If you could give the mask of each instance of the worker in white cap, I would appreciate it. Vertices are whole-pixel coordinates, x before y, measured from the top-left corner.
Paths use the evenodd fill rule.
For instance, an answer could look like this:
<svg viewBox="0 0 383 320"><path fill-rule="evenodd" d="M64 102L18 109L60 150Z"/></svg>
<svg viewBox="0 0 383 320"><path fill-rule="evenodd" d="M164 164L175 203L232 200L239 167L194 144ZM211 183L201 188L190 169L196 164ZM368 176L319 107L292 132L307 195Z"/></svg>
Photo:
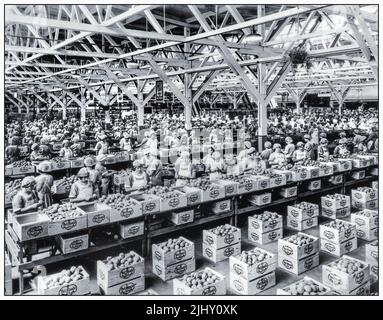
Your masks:
<svg viewBox="0 0 383 320"><path fill-rule="evenodd" d="M264 161L268 161L272 152L272 145L270 141L266 141L264 145L265 149L262 151L260 155L262 160Z"/></svg>
<svg viewBox="0 0 383 320"><path fill-rule="evenodd" d="M149 164L147 168L147 173L149 177L150 183L151 185L155 186L162 185L162 164L160 160L159 158L158 160L158 153L155 149L150 152Z"/></svg>
<svg viewBox="0 0 383 320"><path fill-rule="evenodd" d="M77 174L78 180L72 184L69 195L70 202L82 202L86 201L86 202L97 198L97 195L95 187L90 181L89 178L89 173L86 168L81 168Z"/></svg>
<svg viewBox="0 0 383 320"><path fill-rule="evenodd" d="M36 185L36 189L38 196L39 200L43 202L43 207L46 208L52 205L53 204L52 195L51 189L53 185L53 176L47 173L48 171L49 173L51 165L49 161L43 161L38 165L37 170L40 174L40 175L35 178Z"/></svg>
<svg viewBox="0 0 383 320"><path fill-rule="evenodd" d="M126 184L125 182L125 191L130 192L136 192L140 190L142 190L148 187L149 182L149 178L146 172L143 168L143 163L139 160L135 160L133 163L134 170L129 176L129 177Z"/></svg>
<svg viewBox="0 0 383 320"><path fill-rule="evenodd" d="M295 150L295 146L291 137L286 137L285 141L286 145L284 151L287 160L289 163L292 159L293 153Z"/></svg>
<svg viewBox="0 0 383 320"><path fill-rule="evenodd" d="M105 134L101 134L99 137L100 141L98 141L95 147L96 155L105 154L107 154L109 146L107 141L107 137Z"/></svg>
<svg viewBox="0 0 383 320"><path fill-rule="evenodd" d="M269 165L270 163L271 167L277 167L277 166L286 164L287 162L285 154L283 153L281 149L281 145L279 143L275 143L273 146L273 152L270 156L269 161Z"/></svg>
<svg viewBox="0 0 383 320"><path fill-rule="evenodd" d="M328 145L328 141L326 138L322 138L320 141L320 143L317 150L318 154L317 160L319 161L323 161L327 160L330 154L329 152Z"/></svg>
<svg viewBox="0 0 383 320"><path fill-rule="evenodd" d="M335 148L333 154L333 156L337 158L338 157L346 157L350 155L350 152L347 147L347 142L348 142L346 138L341 138L338 143L338 144Z"/></svg>
<svg viewBox="0 0 383 320"><path fill-rule="evenodd" d="M293 163L298 164L302 163L306 158L306 153L304 149L304 143L301 141L299 141L296 145L296 150L294 150L292 157L292 159Z"/></svg>
<svg viewBox="0 0 383 320"><path fill-rule="evenodd" d="M248 151L251 147L251 142L249 141L245 141L244 144L244 149L242 149L239 153L237 157L238 161L239 162L240 162L247 156L248 152Z"/></svg>
<svg viewBox="0 0 383 320"><path fill-rule="evenodd" d="M65 140L62 142L63 146L60 151L59 154L59 156L65 159L68 159L73 158L73 152L70 146L69 140Z"/></svg>
<svg viewBox="0 0 383 320"><path fill-rule="evenodd" d="M15 215L33 212L37 211L39 207L41 207L43 203L39 199L36 190L36 185L35 178L31 176L27 176L22 180L21 185L21 189L17 192L12 201L12 208Z"/></svg>
<svg viewBox="0 0 383 320"><path fill-rule="evenodd" d="M256 174L263 174L266 168L266 166L265 162L261 160L261 158L257 152L256 151L254 147L251 147L248 151L248 155L244 158L243 163L243 168L245 172L247 171L251 171Z"/></svg>
<svg viewBox="0 0 383 320"><path fill-rule="evenodd" d="M222 174L225 170L225 165L220 153L220 152L215 151L212 156L212 161L211 161L207 164L205 169L208 174L209 172L209 176L210 180L216 180L222 178Z"/></svg>
<svg viewBox="0 0 383 320"><path fill-rule="evenodd" d="M176 186L182 186L186 185L189 179L191 179L195 178L196 171L194 166L190 158L190 153L184 150L181 154L180 158L176 160L175 166L175 170Z"/></svg>

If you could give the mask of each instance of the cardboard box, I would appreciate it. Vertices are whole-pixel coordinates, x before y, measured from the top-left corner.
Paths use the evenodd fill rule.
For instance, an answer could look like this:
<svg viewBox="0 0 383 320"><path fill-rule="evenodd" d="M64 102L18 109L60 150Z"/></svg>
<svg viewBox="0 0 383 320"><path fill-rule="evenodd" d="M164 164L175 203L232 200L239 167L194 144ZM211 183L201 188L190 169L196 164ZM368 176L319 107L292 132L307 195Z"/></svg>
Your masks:
<svg viewBox="0 0 383 320"><path fill-rule="evenodd" d="M109 270L107 265L101 260L97 260L97 283L101 288L106 289L110 287L118 284L125 283L130 280L138 278L145 274L144 261L141 256L142 260L139 262L131 265L127 267L120 268L112 270Z"/></svg>
<svg viewBox="0 0 383 320"><path fill-rule="evenodd" d="M81 216L75 218L71 218L65 219L58 221L52 221L49 217L48 231L48 235L57 235L75 231L85 229L88 227L88 218L86 214L82 212L82 216Z"/></svg>
<svg viewBox="0 0 383 320"><path fill-rule="evenodd" d="M131 195L131 199L132 198L136 200L142 204L142 211L144 215L147 214L154 214L159 212L160 210L160 198L156 196L152 195L142 194L138 194L140 195Z"/></svg>
<svg viewBox="0 0 383 320"><path fill-rule="evenodd" d="M260 248L253 248L250 252L255 249L259 250L265 254L269 257L260 262L250 265L244 262L239 259L240 255L236 256L231 256L229 259L230 273L240 277L249 281L259 278L271 272L275 271L277 262L277 256L274 254Z"/></svg>
<svg viewBox="0 0 383 320"><path fill-rule="evenodd" d="M254 218L260 215L257 215L253 216L249 216L248 218L248 222L249 228L250 228L259 232L262 233L268 232L273 230L282 228L283 224L283 220L282 215L277 215L279 216L275 219L270 219L266 221ZM263 212L268 214L268 211Z"/></svg>
<svg viewBox="0 0 383 320"><path fill-rule="evenodd" d="M25 241L44 237L48 236L48 228L49 218L45 215L37 213L29 213L25 214L17 215L13 217L13 224L12 226L15 233L18 237L21 242Z"/></svg>
<svg viewBox="0 0 383 320"><path fill-rule="evenodd" d="M296 206L288 206L287 209L288 216L289 216L294 219L301 220L303 220L313 218L319 216L319 206L315 204L309 203L310 207L311 208L305 209L301 209ZM304 203L308 203L306 202L301 202Z"/></svg>
<svg viewBox="0 0 383 320"><path fill-rule="evenodd" d="M206 202L221 199L225 197L225 189L223 186L213 183L212 182L211 187L204 191L205 190L201 190L202 194L201 198L201 202Z"/></svg>
<svg viewBox="0 0 383 320"><path fill-rule="evenodd" d="M379 228L372 229L358 228L356 231L356 235L358 239L362 239L367 241L371 241L376 240L379 238Z"/></svg>
<svg viewBox="0 0 383 320"><path fill-rule="evenodd" d="M337 219L344 218L350 216L351 212L351 208L350 207L346 207L344 208L343 208L335 210L322 208L321 212L321 216L332 219Z"/></svg>
<svg viewBox="0 0 383 320"><path fill-rule="evenodd" d="M185 194L179 191L176 190L172 191L176 193L180 196L168 198L159 196L160 200L160 211L162 212L166 211L175 210L186 207L187 205L187 199Z"/></svg>
<svg viewBox="0 0 383 320"><path fill-rule="evenodd" d="M319 177L330 176L334 174L334 166L329 165L325 165L320 167L319 168Z"/></svg>
<svg viewBox="0 0 383 320"><path fill-rule="evenodd" d="M302 167L303 168L299 171L292 171L292 181L296 181L295 182L306 180L311 178L310 172L306 169Z"/></svg>
<svg viewBox="0 0 383 320"><path fill-rule="evenodd" d="M338 163L337 167L337 171L340 172L348 171L352 169L353 167L353 161L350 159L338 159L337 162Z"/></svg>
<svg viewBox="0 0 383 320"><path fill-rule="evenodd" d="M261 277L256 279L250 280L245 279L233 273L230 273L230 287L231 291L237 294L244 295L254 295L258 294L267 289L275 285L276 281L275 272L270 273L265 275Z"/></svg>
<svg viewBox="0 0 383 320"><path fill-rule="evenodd" d="M277 240L282 238L283 236L283 230L282 228L267 232L263 233L262 233L257 230L256 230L249 226L248 233L248 239L252 242L259 244L266 244Z"/></svg>
<svg viewBox="0 0 383 320"><path fill-rule="evenodd" d="M218 201L213 203L211 207L211 211L215 214L217 215L228 212L231 210L231 199L227 199L227 200Z"/></svg>
<svg viewBox="0 0 383 320"><path fill-rule="evenodd" d="M266 176L256 175L249 175L248 178L255 181L257 191L268 189L270 188L270 178Z"/></svg>
<svg viewBox="0 0 383 320"><path fill-rule="evenodd" d="M313 180L308 183L308 190L313 191L321 189L321 180Z"/></svg>
<svg viewBox="0 0 383 320"><path fill-rule="evenodd" d="M130 223L121 223L120 226L120 234L121 238L125 239L142 235L144 234L144 229L145 229L143 220L142 222Z"/></svg>
<svg viewBox="0 0 383 320"><path fill-rule="evenodd" d="M352 200L351 204L352 208L358 209L359 210L368 209L373 210L378 209L378 200L367 201L365 202L358 201Z"/></svg>
<svg viewBox="0 0 383 320"><path fill-rule="evenodd" d="M363 266L361 270L357 273L351 274L346 273L331 267L327 265L322 266L322 280L324 284L328 286L337 291L345 292L345 294L349 293L355 289L359 287L369 279L369 265L362 261L345 255L342 257L346 257L350 260L353 260L362 264ZM339 260L335 260L336 263Z"/></svg>
<svg viewBox="0 0 383 320"><path fill-rule="evenodd" d="M339 195L343 197L340 199L333 199L326 196L322 197L321 198L321 204L322 208L329 209L333 210L334 211L341 208L350 207L350 196L346 196L338 194L334 194L337 195Z"/></svg>
<svg viewBox="0 0 383 320"><path fill-rule="evenodd" d="M379 211L375 210L364 209L362 212L358 212L354 213L351 214L351 222L355 224L358 229L363 229L370 230L379 227L379 221L378 212ZM363 212L367 213L371 216L367 217L361 214Z"/></svg>
<svg viewBox="0 0 383 320"><path fill-rule="evenodd" d="M359 296L366 296L370 295L370 281L368 281L350 292L344 291L340 291L338 290L333 292L336 294L340 295Z"/></svg>
<svg viewBox="0 0 383 320"><path fill-rule="evenodd" d="M173 295L201 295L205 296L220 295L226 295L226 281L225 277L221 274L210 268L206 268L200 272L208 271L214 274L219 280L213 284L206 285L202 288L198 289L193 289L188 286L180 279L173 279Z"/></svg>
<svg viewBox="0 0 383 320"><path fill-rule="evenodd" d="M330 295L332 292L331 288L330 288L315 280L310 277L306 276L303 279L303 280L310 281L314 282L316 285L325 289L323 292L318 293L318 296L326 295ZM292 288L293 286L295 289L295 284L298 283L300 283L302 280L297 281L297 282L285 287L281 289L278 288L276 294L279 295L293 295L288 289Z"/></svg>
<svg viewBox="0 0 383 320"><path fill-rule="evenodd" d="M182 187L179 189L186 194L187 200L187 205L189 206L196 205L200 203L202 198L202 190L197 188L186 186Z"/></svg>
<svg viewBox="0 0 383 320"><path fill-rule="evenodd" d="M59 243L60 249L63 254L68 254L70 253L88 249L89 247L89 237L88 233L80 232L75 232L77 233L73 233L62 235L59 238Z"/></svg>
<svg viewBox="0 0 383 320"><path fill-rule="evenodd" d="M319 239L310 235L300 232L298 232L298 235L303 235L312 239L313 239L313 242L307 244L302 246L299 246L293 243L289 242L285 239L279 239L278 242L278 253L279 255L283 255L292 259L296 260L303 259L303 258L314 254L315 253L319 252Z"/></svg>
<svg viewBox="0 0 383 320"><path fill-rule="evenodd" d="M152 245L152 258L153 264L155 263L160 264L164 266L164 269L170 265L183 261L195 258L195 246L193 242L183 237L178 237L190 245L186 246L177 250L173 250L168 252L161 248L161 245L167 241L160 243Z"/></svg>
<svg viewBox="0 0 383 320"><path fill-rule="evenodd" d="M224 187L225 193L225 197L237 195L238 193L238 187L239 183L229 180L217 180L216 183Z"/></svg>
<svg viewBox="0 0 383 320"><path fill-rule="evenodd" d="M203 230L203 243L205 243L214 248L219 249L236 243L241 242L241 229L237 228L236 227L234 232L226 235L227 236L220 236L215 234L209 230ZM234 227L233 226L226 224L226 226L230 227Z"/></svg>
<svg viewBox="0 0 383 320"><path fill-rule="evenodd" d="M337 229L329 227L327 224L321 224L319 230L320 234L320 238L323 239L330 241L334 243L340 243L352 238L356 237L356 225L342 220L338 220L343 223L348 224L349 228L341 231Z"/></svg>
<svg viewBox="0 0 383 320"><path fill-rule="evenodd" d="M282 188L280 191L280 195L284 198L296 197L297 196L297 192L298 188L299 187L296 186L292 187Z"/></svg>
<svg viewBox="0 0 383 320"><path fill-rule="evenodd" d="M230 256L237 255L241 252L241 243L237 243L218 249L205 243L203 243L203 256L208 259L215 263L228 259Z"/></svg>
<svg viewBox="0 0 383 320"><path fill-rule="evenodd" d="M110 222L114 222L130 220L135 218L140 217L143 215L142 210L142 204L136 200L132 198L130 200L132 204L131 206L124 207L124 208L120 210L112 208L110 210Z"/></svg>
<svg viewBox="0 0 383 320"><path fill-rule="evenodd" d="M288 182L292 182L293 180L293 174L291 170L274 170L274 173L279 174L286 176L286 181Z"/></svg>
<svg viewBox="0 0 383 320"><path fill-rule="evenodd" d="M110 287L105 288L101 288L105 295L119 295L123 296L132 295L139 292L144 290L145 288L145 277L146 276L142 275L139 277Z"/></svg>
<svg viewBox="0 0 383 320"><path fill-rule="evenodd" d="M253 195L249 198L249 202L253 205L259 206L263 206L271 203L272 195L271 193L266 193L262 194Z"/></svg>
<svg viewBox="0 0 383 320"><path fill-rule="evenodd" d="M303 231L314 227L318 225L318 217L315 217L303 220L293 218L289 216L287 216L287 227L297 231Z"/></svg>
<svg viewBox="0 0 383 320"><path fill-rule="evenodd" d="M172 223L176 225L181 225L193 222L194 220L194 210L192 209L190 210L186 210L171 212L170 217L171 218L169 218Z"/></svg>
<svg viewBox="0 0 383 320"><path fill-rule="evenodd" d="M343 182L343 175L335 175L331 177L330 176L329 183L330 183L334 185L342 184Z"/></svg>
<svg viewBox="0 0 383 320"><path fill-rule="evenodd" d="M270 188L275 188L280 187L287 184L287 180L286 175L284 175L280 174L276 176L271 178L270 176L269 180L270 178Z"/></svg>
<svg viewBox="0 0 383 320"><path fill-rule="evenodd" d="M311 166L305 166L302 168L305 168L307 170L310 177L311 178L315 178L319 177L319 167Z"/></svg>
<svg viewBox="0 0 383 320"><path fill-rule="evenodd" d="M278 258L278 267L293 274L298 275L314 268L319 265L319 254L318 252L312 255L308 256L307 256L299 260L291 257L287 257L284 255L279 255Z"/></svg>
<svg viewBox="0 0 383 320"><path fill-rule="evenodd" d="M355 250L357 247L357 241L356 237L354 237L340 243L335 243L324 239L320 239L321 249L323 251L335 256L340 257L345 254Z"/></svg>
<svg viewBox="0 0 383 320"><path fill-rule="evenodd" d="M153 263L153 268L152 272L164 281L167 281L184 275L192 272L195 271L195 258L190 258L192 259L182 261L171 265L165 266L156 262Z"/></svg>
<svg viewBox="0 0 383 320"><path fill-rule="evenodd" d="M356 180L364 179L366 177L366 173L365 170L360 170L362 171L356 171L351 174L351 177Z"/></svg>
<svg viewBox="0 0 383 320"><path fill-rule="evenodd" d="M379 199L378 198L378 191L373 189L374 188L368 188L369 192L357 191L359 190L353 189L351 191L351 198L356 201L365 202L375 200Z"/></svg>
<svg viewBox="0 0 383 320"><path fill-rule="evenodd" d="M110 207L104 204L100 203L95 203L91 204L81 205L77 207L79 211L86 215L88 220L88 227L92 227L97 225L101 225L110 223Z"/></svg>
<svg viewBox="0 0 383 320"><path fill-rule="evenodd" d="M238 188L238 194L250 193L256 191L257 189L257 183L253 180L245 176L244 178L245 180L241 183L239 183Z"/></svg>

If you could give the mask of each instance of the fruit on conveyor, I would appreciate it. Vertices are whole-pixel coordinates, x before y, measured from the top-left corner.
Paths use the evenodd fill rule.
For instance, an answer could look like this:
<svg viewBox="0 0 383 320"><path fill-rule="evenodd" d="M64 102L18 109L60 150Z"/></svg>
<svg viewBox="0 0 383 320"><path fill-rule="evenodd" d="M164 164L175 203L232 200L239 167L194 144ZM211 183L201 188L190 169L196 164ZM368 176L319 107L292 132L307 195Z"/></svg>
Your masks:
<svg viewBox="0 0 383 320"><path fill-rule="evenodd" d="M344 231L353 227L353 224L351 224L347 222L340 220L336 220L327 223L323 225L330 228L336 229L339 231Z"/></svg>
<svg viewBox="0 0 383 320"><path fill-rule="evenodd" d="M283 240L294 244L298 246L303 246L308 244L314 242L314 239L303 234L297 234Z"/></svg>
<svg viewBox="0 0 383 320"><path fill-rule="evenodd" d="M221 225L209 230L209 232L214 233L215 235L223 237L227 235L235 232L239 230L236 227L227 225Z"/></svg>
<svg viewBox="0 0 383 320"><path fill-rule="evenodd" d="M206 286L209 285L213 284L221 280L221 278L211 272L212 271L206 270L207 271L203 270L202 271L194 272L187 275L184 275L181 279L186 285L192 289L201 289Z"/></svg>
<svg viewBox="0 0 383 320"><path fill-rule="evenodd" d="M157 245L160 247L165 251L165 253L184 248L190 245L190 243L181 238L177 238L173 239L169 239L166 241L159 244Z"/></svg>
<svg viewBox="0 0 383 320"><path fill-rule="evenodd" d="M253 249L249 251L242 251L241 255L236 256L236 258L250 266L264 261L264 260L272 258L273 257L269 254L256 248Z"/></svg>
<svg viewBox="0 0 383 320"><path fill-rule="evenodd" d="M77 210L77 208L74 204L70 203L65 203L63 204L54 204L51 206L47 208L41 210L41 213L47 215L53 222L60 221L65 219L76 218L81 217L83 214Z"/></svg>
<svg viewBox="0 0 383 320"><path fill-rule="evenodd" d="M266 223L270 220L278 219L279 217L278 213L266 211L264 213L255 215L251 217L257 220L264 221L262 222Z"/></svg>
<svg viewBox="0 0 383 320"><path fill-rule="evenodd" d="M125 268L133 265L143 261L143 258L133 251L128 252L130 253L119 253L119 255L114 257L108 256L103 262L106 264L109 271Z"/></svg>
<svg viewBox="0 0 383 320"><path fill-rule="evenodd" d="M342 257L342 258L329 264L328 266L332 268L336 269L340 271L351 275L363 270L366 266L366 265L358 261L352 260L346 257Z"/></svg>
<svg viewBox="0 0 383 320"><path fill-rule="evenodd" d="M319 285L313 281L311 280L302 279L286 288L283 290L293 295L301 296L304 295L318 295L327 291L325 287Z"/></svg>
<svg viewBox="0 0 383 320"><path fill-rule="evenodd" d="M58 274L49 279L46 283L46 285L48 289L69 284L74 283L85 278L85 274L82 268L73 266L68 270L64 269Z"/></svg>

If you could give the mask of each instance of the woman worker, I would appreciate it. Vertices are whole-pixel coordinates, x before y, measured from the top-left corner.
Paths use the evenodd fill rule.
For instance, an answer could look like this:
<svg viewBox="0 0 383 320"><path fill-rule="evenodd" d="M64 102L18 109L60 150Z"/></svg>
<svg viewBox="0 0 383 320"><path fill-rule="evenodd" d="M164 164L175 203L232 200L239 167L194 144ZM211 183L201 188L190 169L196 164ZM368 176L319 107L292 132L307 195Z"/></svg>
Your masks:
<svg viewBox="0 0 383 320"><path fill-rule="evenodd" d="M215 180L221 178L222 178L222 174L225 170L225 164L219 152L215 151L212 156L212 160L207 163L206 167L206 171L207 173L208 171L210 180Z"/></svg>
<svg viewBox="0 0 383 320"><path fill-rule="evenodd" d="M40 207L42 207L43 203L38 197L36 190L36 185L35 178L31 176L27 176L22 180L21 185L21 189L17 192L12 201L12 210L15 215L27 213L34 212Z"/></svg>
<svg viewBox="0 0 383 320"><path fill-rule="evenodd" d="M46 208L52 205L53 204L52 197L51 189L53 185L53 176L47 173L50 169L50 162L46 161L42 161L38 166L37 169L40 174L40 175L35 178L36 185L36 189L38 196L39 199L42 203L44 208Z"/></svg>
<svg viewBox="0 0 383 320"><path fill-rule="evenodd" d="M175 170L176 186L185 186L188 181L188 179L192 179L195 178L196 172L195 168L190 159L190 153L184 150L181 154L180 158L176 160L175 166Z"/></svg>
<svg viewBox="0 0 383 320"><path fill-rule="evenodd" d="M162 185L162 165L161 161L157 158L158 153L156 150L152 150L150 154L150 160L147 169L147 173L149 177L150 181L151 186L157 186Z"/></svg>
<svg viewBox="0 0 383 320"><path fill-rule="evenodd" d="M125 189L127 192L136 191L144 189L148 186L149 182L149 178L143 167L142 161L136 160L133 162L133 166L135 170L130 174L127 182L129 182L125 184Z"/></svg>
<svg viewBox="0 0 383 320"><path fill-rule="evenodd" d="M76 203L78 202L89 201L97 198L97 195L95 186L90 182L89 177L89 173L86 168L81 168L77 174L78 180L72 184L69 195L70 202Z"/></svg>
<svg viewBox="0 0 383 320"><path fill-rule="evenodd" d="M273 167L276 167L280 165L286 164L287 162L285 154L283 153L281 149L281 145L279 143L275 143L273 146L273 152L270 156L269 160L269 164Z"/></svg>

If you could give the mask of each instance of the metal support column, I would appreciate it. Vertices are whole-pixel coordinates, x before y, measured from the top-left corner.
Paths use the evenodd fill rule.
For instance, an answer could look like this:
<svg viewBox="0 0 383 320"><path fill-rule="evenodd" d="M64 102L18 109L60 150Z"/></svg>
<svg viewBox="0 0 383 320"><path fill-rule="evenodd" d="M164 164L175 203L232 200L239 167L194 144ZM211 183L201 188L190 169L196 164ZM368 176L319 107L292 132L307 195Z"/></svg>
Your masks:
<svg viewBox="0 0 383 320"><path fill-rule="evenodd" d="M263 78L265 74L265 65L261 63L258 63L258 86L260 95L260 99L258 101L258 152L263 150L264 143L267 138L267 106L265 102L266 94L266 86L264 85Z"/></svg>
<svg viewBox="0 0 383 320"><path fill-rule="evenodd" d="M143 96L143 92L138 90L137 97L139 101L139 105L137 107L138 125L140 129L144 124L144 113ZM138 88L142 87L141 86L141 82L139 79L138 84Z"/></svg>
<svg viewBox="0 0 383 320"><path fill-rule="evenodd" d="M190 73L186 73L184 78L185 80L184 86L185 90L184 94L187 100L187 105L184 106L185 125L185 129L189 132L192 128L192 119L191 121L192 116L193 98L192 87L189 88L189 84L191 81L191 75ZM189 51L190 53L190 44L185 42L184 47L184 51L188 53ZM185 27L184 30L184 36L186 37L190 36L190 29ZM189 66L190 70L192 68L191 61L189 61ZM186 54L187 57L190 54Z"/></svg>

